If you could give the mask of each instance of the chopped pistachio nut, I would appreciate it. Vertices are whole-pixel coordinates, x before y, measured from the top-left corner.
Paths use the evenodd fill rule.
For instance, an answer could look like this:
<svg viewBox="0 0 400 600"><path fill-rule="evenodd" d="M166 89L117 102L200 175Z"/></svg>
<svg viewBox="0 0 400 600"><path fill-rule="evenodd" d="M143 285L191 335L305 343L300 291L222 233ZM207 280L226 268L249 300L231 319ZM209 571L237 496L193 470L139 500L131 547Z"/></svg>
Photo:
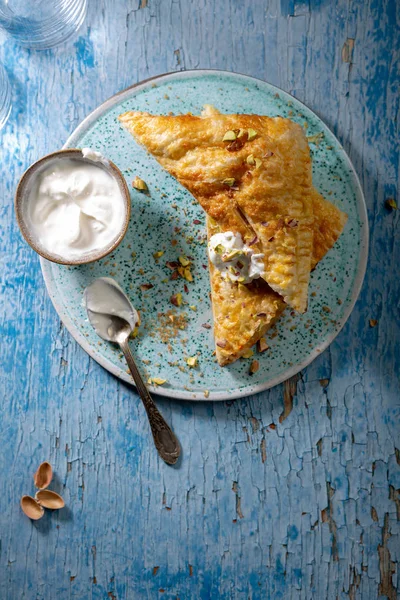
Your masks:
<svg viewBox="0 0 400 600"><path fill-rule="evenodd" d="M221 254L222 254L224 250L224 246L222 244L218 244L215 248L216 249L214 249L216 253Z"/></svg>
<svg viewBox="0 0 400 600"><path fill-rule="evenodd" d="M236 140L237 136L235 132L232 130L230 130L225 133L222 141L226 142L227 141L232 141Z"/></svg>
<svg viewBox="0 0 400 600"><path fill-rule="evenodd" d="M164 253L164 251L158 251L154 253L153 254L154 259L156 259L156 260L162 257Z"/></svg>
<svg viewBox="0 0 400 600"><path fill-rule="evenodd" d="M223 255L222 260L224 262L228 262L236 258L243 256L243 251L238 249L235 249Z"/></svg>
<svg viewBox="0 0 400 600"><path fill-rule="evenodd" d="M184 267L186 267L190 265L190 261L187 257L183 256L179 256L179 263Z"/></svg>
<svg viewBox="0 0 400 600"><path fill-rule="evenodd" d="M390 198L386 200L385 203L386 208L394 210L398 209L397 204L394 198Z"/></svg>
<svg viewBox="0 0 400 600"><path fill-rule="evenodd" d="M204 397L207 398L209 397L210 392L207 390L205 390L204 393Z"/></svg>
<svg viewBox="0 0 400 600"><path fill-rule="evenodd" d="M193 281L193 277L189 268L185 268L184 271L184 277L187 281L191 282Z"/></svg>
<svg viewBox="0 0 400 600"><path fill-rule="evenodd" d="M261 159L257 158L255 158L255 163L256 169L260 168L262 164L262 163Z"/></svg>
<svg viewBox="0 0 400 600"><path fill-rule="evenodd" d="M189 267L185 267L181 266L179 267L178 268L178 272L180 276L190 282L194 281L193 280L193 276L192 275Z"/></svg>
<svg viewBox="0 0 400 600"><path fill-rule="evenodd" d="M178 307L181 306L182 302L182 294L180 293L178 293L171 296L170 301L173 305Z"/></svg>
<svg viewBox="0 0 400 600"><path fill-rule="evenodd" d="M145 192L149 192L148 187L145 181L140 178L141 177L136 176L132 183L132 187L140 191Z"/></svg>
<svg viewBox="0 0 400 600"><path fill-rule="evenodd" d="M248 359L246 358L251 358L253 356L254 352L250 349L246 350L243 354L242 357Z"/></svg>
<svg viewBox="0 0 400 600"><path fill-rule="evenodd" d="M253 154L251 154L247 157L246 161L248 165L255 165L256 163L256 162L254 158Z"/></svg>
<svg viewBox="0 0 400 600"><path fill-rule="evenodd" d="M195 312L197 311L197 307L195 305L191 305L189 306L191 310Z"/></svg>
<svg viewBox="0 0 400 600"><path fill-rule="evenodd" d="M242 129L239 129L238 133L237 134L237 138L241 138L246 134L246 130Z"/></svg>
<svg viewBox="0 0 400 600"><path fill-rule="evenodd" d="M148 383L149 385L154 384L158 386L161 385L165 384L167 381L168 380L156 377L151 377L148 379Z"/></svg>
<svg viewBox="0 0 400 600"><path fill-rule="evenodd" d="M231 187L235 185L235 178L227 178L223 180L222 183Z"/></svg>
<svg viewBox="0 0 400 600"><path fill-rule="evenodd" d="M314 143L317 146L319 146L319 144L324 137L324 133L323 132L319 132L315 134L307 137L308 142Z"/></svg>
<svg viewBox="0 0 400 600"><path fill-rule="evenodd" d="M198 357L197 356L193 356L186 359L186 362L188 366L192 368L196 367L198 361Z"/></svg>
<svg viewBox="0 0 400 600"><path fill-rule="evenodd" d="M251 128L250 127L247 131L248 135L248 141L251 141L256 138L258 134L257 131Z"/></svg>
<svg viewBox="0 0 400 600"><path fill-rule="evenodd" d="M249 373L249 374L253 374L257 372L259 369L259 361L257 360L253 360L250 366Z"/></svg>

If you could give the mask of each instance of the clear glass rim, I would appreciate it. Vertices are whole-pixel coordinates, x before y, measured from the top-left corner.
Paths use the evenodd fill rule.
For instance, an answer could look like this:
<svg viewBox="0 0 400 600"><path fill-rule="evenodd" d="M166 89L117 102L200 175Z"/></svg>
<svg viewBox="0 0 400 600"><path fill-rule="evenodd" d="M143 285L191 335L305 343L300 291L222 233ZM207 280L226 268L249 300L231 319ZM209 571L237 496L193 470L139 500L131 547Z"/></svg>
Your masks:
<svg viewBox="0 0 400 600"><path fill-rule="evenodd" d="M3 92L0 91L0 130L3 128L9 117L11 110L12 106L11 97L11 87L8 76L7 72L0 62L0 80L2 83L3 88Z"/></svg>
<svg viewBox="0 0 400 600"><path fill-rule="evenodd" d="M53 17L49 17L42 20L36 20L25 17L18 17L9 7L6 13L0 7L0 23L9 34L12 35L19 45L37 50L43 50L51 48L64 42L74 35L79 29L83 23L86 15L87 7L87 0L71 0L60 14L59 20Z"/></svg>

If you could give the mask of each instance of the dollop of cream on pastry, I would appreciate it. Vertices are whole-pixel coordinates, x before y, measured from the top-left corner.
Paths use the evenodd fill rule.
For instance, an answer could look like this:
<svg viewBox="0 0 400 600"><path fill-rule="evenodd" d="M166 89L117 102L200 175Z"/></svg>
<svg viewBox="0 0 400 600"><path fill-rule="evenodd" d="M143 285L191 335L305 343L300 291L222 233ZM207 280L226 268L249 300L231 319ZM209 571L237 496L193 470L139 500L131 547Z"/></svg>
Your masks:
<svg viewBox="0 0 400 600"><path fill-rule="evenodd" d="M240 234L229 231L222 233L217 233L210 238L208 245L209 258L211 262L221 273L222 277L229 279L234 282L247 284L257 278L262 277L264 270L264 255L254 253L250 246L244 243Z"/></svg>

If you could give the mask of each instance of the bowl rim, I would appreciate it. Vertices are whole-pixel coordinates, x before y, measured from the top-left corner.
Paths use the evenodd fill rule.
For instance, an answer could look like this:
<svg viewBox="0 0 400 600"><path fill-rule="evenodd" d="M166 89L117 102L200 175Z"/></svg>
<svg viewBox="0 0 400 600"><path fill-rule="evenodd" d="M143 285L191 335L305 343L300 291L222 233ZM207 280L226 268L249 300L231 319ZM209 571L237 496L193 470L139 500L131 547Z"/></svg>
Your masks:
<svg viewBox="0 0 400 600"><path fill-rule="evenodd" d="M107 164L84 157L80 148L65 148L45 155L30 165L24 172L19 180L14 197L14 208L17 222L22 235L27 243L37 254L53 263L70 266L75 266L89 264L105 257L116 249L119 245L127 232L130 221L131 213L131 199L129 190L124 176L118 167L111 160L107 159ZM28 177L32 176L36 169L47 162L59 158L69 158L78 158L84 162L95 164L100 167L110 166L111 174L117 182L121 191L124 200L125 216L123 224L119 233L112 243L104 249L84 255L80 258L70 259L63 259L58 255L50 253L39 246L30 234L30 230L24 217L22 208L22 204L25 197L25 186Z"/></svg>

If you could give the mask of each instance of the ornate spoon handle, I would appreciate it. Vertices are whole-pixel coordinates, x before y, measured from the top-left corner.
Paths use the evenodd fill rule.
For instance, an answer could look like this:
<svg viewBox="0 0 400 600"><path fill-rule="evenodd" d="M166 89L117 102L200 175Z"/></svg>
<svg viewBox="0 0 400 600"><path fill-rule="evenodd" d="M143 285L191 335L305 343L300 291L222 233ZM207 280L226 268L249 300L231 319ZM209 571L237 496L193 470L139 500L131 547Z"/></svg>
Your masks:
<svg viewBox="0 0 400 600"><path fill-rule="evenodd" d="M119 344L123 352L134 381L147 413L155 445L160 456L167 464L175 464L180 454L180 445L175 435L158 410L149 392L137 367L129 347L128 338Z"/></svg>

